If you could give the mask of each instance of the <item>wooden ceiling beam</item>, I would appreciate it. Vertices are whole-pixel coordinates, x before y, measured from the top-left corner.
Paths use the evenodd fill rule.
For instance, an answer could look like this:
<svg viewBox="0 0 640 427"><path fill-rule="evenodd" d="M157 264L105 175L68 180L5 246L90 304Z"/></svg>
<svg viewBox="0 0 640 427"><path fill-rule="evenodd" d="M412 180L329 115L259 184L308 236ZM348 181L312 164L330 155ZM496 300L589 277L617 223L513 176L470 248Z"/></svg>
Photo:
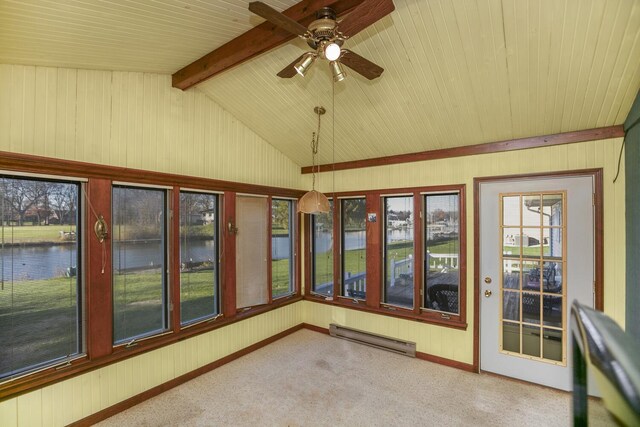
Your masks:
<svg viewBox="0 0 640 427"><path fill-rule="evenodd" d="M296 37L290 33L277 27L271 23L267 21L239 36L178 71L172 75L172 86L185 90L215 75L244 62L260 54L276 47ZM281 13L306 26L315 19L315 13L318 9L328 6L334 9L339 17L367 0L303 0Z"/></svg>
<svg viewBox="0 0 640 427"><path fill-rule="evenodd" d="M335 163L318 165L312 171L312 166L305 166L301 168L301 174L308 174L315 172L327 172L389 165L457 157L502 152L574 143L614 138L625 137L625 131L621 124L612 126L540 136L529 137L474 145L462 146L419 152Z"/></svg>

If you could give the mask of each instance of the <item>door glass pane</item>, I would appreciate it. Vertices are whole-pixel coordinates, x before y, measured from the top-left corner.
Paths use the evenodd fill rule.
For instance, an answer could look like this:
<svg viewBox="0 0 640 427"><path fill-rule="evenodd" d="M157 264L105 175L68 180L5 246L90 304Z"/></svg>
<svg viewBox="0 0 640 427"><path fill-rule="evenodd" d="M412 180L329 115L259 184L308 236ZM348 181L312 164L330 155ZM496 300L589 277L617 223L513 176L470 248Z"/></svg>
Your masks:
<svg viewBox="0 0 640 427"><path fill-rule="evenodd" d="M540 290L540 261L531 261L527 260L522 262L523 266L523 290Z"/></svg>
<svg viewBox="0 0 640 427"><path fill-rule="evenodd" d="M520 196L516 195L517 196L505 196L502 198L503 226L515 226L519 227L521 225L520 214Z"/></svg>
<svg viewBox="0 0 640 427"><path fill-rule="evenodd" d="M342 250L342 295L353 298L362 299L366 299L366 198L358 198L356 199L347 199L341 200L341 210L342 232L341 238Z"/></svg>
<svg viewBox="0 0 640 427"><path fill-rule="evenodd" d="M541 228L523 228L522 231L521 241L522 243L522 253L523 257L534 257L539 258L541 255Z"/></svg>
<svg viewBox="0 0 640 427"><path fill-rule="evenodd" d="M543 291L548 293L561 294L563 293L563 283L562 262L544 262L544 274Z"/></svg>
<svg viewBox="0 0 640 427"><path fill-rule="evenodd" d="M557 259L562 257L563 249L563 243L562 228L543 228L543 240L544 244L543 249L543 256L546 258L552 258Z"/></svg>
<svg viewBox="0 0 640 427"><path fill-rule="evenodd" d="M522 354L538 357L540 357L540 328L535 326L523 325L522 328Z"/></svg>
<svg viewBox="0 0 640 427"><path fill-rule="evenodd" d="M507 351L519 353L520 351L520 325L517 323L507 322L503 322L502 339L502 346L504 351Z"/></svg>
<svg viewBox="0 0 640 427"><path fill-rule="evenodd" d="M540 324L540 301L541 295L538 293L534 293L524 292L522 295L522 311L523 309L522 321L527 323Z"/></svg>
<svg viewBox="0 0 640 427"><path fill-rule="evenodd" d="M412 308L414 303L413 299L414 293L414 257L413 196L400 196L398 197L388 197L384 199L384 206L385 220L384 224L385 236L384 256L385 274L384 303Z"/></svg>
<svg viewBox="0 0 640 427"><path fill-rule="evenodd" d="M520 260L515 260L508 259L503 261L504 268L503 275L503 288L508 289L512 289L519 290L520 284Z"/></svg>
<svg viewBox="0 0 640 427"><path fill-rule="evenodd" d="M520 321L520 292L504 291L503 294L503 318L506 320Z"/></svg>
<svg viewBox="0 0 640 427"><path fill-rule="evenodd" d="M503 350L515 348L515 343L504 341L515 334L514 323L522 334L518 350L507 350L538 358L545 358L555 362L565 363L566 359L563 338L566 313L564 307L566 292L564 274L566 257L563 239L566 224L563 218L566 200L565 193L532 193L501 195L502 219L500 226L502 245L500 256L503 270L501 279L502 307L501 319L503 330ZM541 325L545 325L544 350L541 350Z"/></svg>
<svg viewBox="0 0 640 427"><path fill-rule="evenodd" d="M522 226L534 226L539 227L541 224L541 212L540 208L541 204L541 195L538 194L534 195L523 195L522 198L523 203L522 210Z"/></svg>
<svg viewBox="0 0 640 427"><path fill-rule="evenodd" d="M425 196L425 280L426 284L424 305L427 309L459 314L459 245L460 241L459 230L459 193L454 194L434 194Z"/></svg>
<svg viewBox="0 0 640 427"><path fill-rule="evenodd" d="M562 328L563 324L563 300L562 296L548 295L543 295L543 320L545 326L551 326L555 327Z"/></svg>
<svg viewBox="0 0 640 427"><path fill-rule="evenodd" d="M294 293L294 230L293 201L289 200L276 199L272 199L271 213L272 217L271 240L272 276L272 298L276 298Z"/></svg>
<svg viewBox="0 0 640 427"><path fill-rule="evenodd" d="M522 240L521 235L520 228L508 228L504 227L503 230L503 253L504 257L519 257L521 253L521 244Z"/></svg>
<svg viewBox="0 0 640 427"><path fill-rule="evenodd" d="M544 328L543 347L543 358L558 361L563 361L562 334L562 330L559 330Z"/></svg>
<svg viewBox="0 0 640 427"><path fill-rule="evenodd" d="M563 194L543 194L544 207L543 220L543 225L548 226L563 226Z"/></svg>
<svg viewBox="0 0 640 427"><path fill-rule="evenodd" d="M211 194L180 192L180 315L182 324L217 315L219 311L218 288L218 196Z"/></svg>
<svg viewBox="0 0 640 427"><path fill-rule="evenodd" d="M312 264L313 275L312 292L329 296L333 295L333 201L329 200L331 210L327 213L322 213L311 215L311 223L313 230L313 255Z"/></svg>

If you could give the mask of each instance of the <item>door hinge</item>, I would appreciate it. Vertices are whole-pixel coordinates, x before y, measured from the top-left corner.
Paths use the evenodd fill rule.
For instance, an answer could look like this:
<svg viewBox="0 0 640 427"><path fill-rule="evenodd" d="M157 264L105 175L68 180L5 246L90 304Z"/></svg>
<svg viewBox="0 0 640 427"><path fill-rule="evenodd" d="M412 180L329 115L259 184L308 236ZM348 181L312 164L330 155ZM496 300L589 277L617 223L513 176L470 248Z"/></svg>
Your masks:
<svg viewBox="0 0 640 427"><path fill-rule="evenodd" d="M594 193L592 193L592 205L595 206L596 204L596 194Z"/></svg>

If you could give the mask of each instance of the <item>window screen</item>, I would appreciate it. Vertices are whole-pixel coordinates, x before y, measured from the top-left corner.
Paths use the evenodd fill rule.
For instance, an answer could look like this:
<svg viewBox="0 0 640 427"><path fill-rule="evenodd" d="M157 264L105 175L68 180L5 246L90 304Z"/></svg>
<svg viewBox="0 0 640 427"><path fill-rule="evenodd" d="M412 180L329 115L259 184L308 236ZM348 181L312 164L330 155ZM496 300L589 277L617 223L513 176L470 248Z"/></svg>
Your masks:
<svg viewBox="0 0 640 427"><path fill-rule="evenodd" d="M166 330L168 326L166 280L166 190L118 186L114 186L112 201L112 235L113 293L113 326L114 342L117 343L154 334Z"/></svg>
<svg viewBox="0 0 640 427"><path fill-rule="evenodd" d="M452 194L434 194L425 196L425 233L424 238L425 246L425 278L424 307L430 310L459 314L460 260L460 242L459 193Z"/></svg>
<svg viewBox="0 0 640 427"><path fill-rule="evenodd" d="M366 299L366 198L341 199L341 222L342 226L341 230L342 276L342 296L360 299Z"/></svg>
<svg viewBox="0 0 640 427"><path fill-rule="evenodd" d="M268 239L267 216L269 212L268 207L268 199L264 197L236 196L236 220L238 228L236 242L236 300L237 308L244 308L268 303L267 280L267 252Z"/></svg>
<svg viewBox="0 0 640 427"><path fill-rule="evenodd" d="M219 311L219 266L218 262L219 222L218 196L213 194L180 192L180 309L181 323L186 324L217 315Z"/></svg>
<svg viewBox="0 0 640 427"><path fill-rule="evenodd" d="M82 334L82 306L79 216L80 184L47 180L0 177L0 378L8 378L52 364L61 362L83 351Z"/></svg>
<svg viewBox="0 0 640 427"><path fill-rule="evenodd" d="M313 228L312 242L313 246L312 271L312 292L329 296L333 295L333 201L330 201L330 211L327 213L321 213L312 215L311 224Z"/></svg>
<svg viewBox="0 0 640 427"><path fill-rule="evenodd" d="M272 298L275 298L290 294L294 292L294 274L295 270L294 255L294 204L292 200L272 199L271 256L272 254Z"/></svg>

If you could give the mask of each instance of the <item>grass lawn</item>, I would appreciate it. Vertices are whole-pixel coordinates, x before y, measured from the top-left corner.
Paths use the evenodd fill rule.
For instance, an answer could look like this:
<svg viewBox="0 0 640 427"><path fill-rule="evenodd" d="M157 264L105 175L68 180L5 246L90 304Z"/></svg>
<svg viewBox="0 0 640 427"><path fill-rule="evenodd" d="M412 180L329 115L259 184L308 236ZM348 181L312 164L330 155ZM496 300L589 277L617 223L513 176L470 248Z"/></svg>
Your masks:
<svg viewBox="0 0 640 427"><path fill-rule="evenodd" d="M6 283L0 291L0 348L0 376L13 370L34 365L38 363L55 359L77 352L76 343L76 326L77 322L76 307L75 279L59 277L46 280L36 280ZM4 343L12 343L11 347Z"/></svg>
<svg viewBox="0 0 640 427"><path fill-rule="evenodd" d="M526 257L534 257L539 258L541 255L541 251L540 246L533 246L531 247L522 247L522 255ZM520 248L517 246L503 246L503 253L510 252L514 256L518 256ZM543 250L548 253L549 251L549 245L544 245Z"/></svg>
<svg viewBox="0 0 640 427"><path fill-rule="evenodd" d="M23 243L60 242L64 241L60 235L60 231L69 232L76 232L76 227L68 225L50 225L46 226L4 226L0 227L0 239L6 243Z"/></svg>

